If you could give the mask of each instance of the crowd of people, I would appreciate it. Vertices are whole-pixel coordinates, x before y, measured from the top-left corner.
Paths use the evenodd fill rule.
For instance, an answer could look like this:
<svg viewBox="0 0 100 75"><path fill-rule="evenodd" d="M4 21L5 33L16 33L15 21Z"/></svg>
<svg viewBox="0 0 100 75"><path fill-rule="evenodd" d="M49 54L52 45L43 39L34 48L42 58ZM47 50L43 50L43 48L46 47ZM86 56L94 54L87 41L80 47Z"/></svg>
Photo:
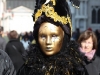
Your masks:
<svg viewBox="0 0 100 75"><path fill-rule="evenodd" d="M72 29L71 14L69 6L67 1L65 0L36 0L36 4L34 12L32 16L33 17L34 25L34 31L27 32L18 34L16 30L13 30L9 32L6 36L6 38L3 34L3 28L4 27L0 26L0 75L100 75L100 64L99 66L100 58L99 46L100 44L100 31L98 30L95 31L95 32L91 29L90 28L82 32L81 33L78 27L75 32L72 33ZM73 5L77 8L79 7L80 2L77 0L70 0Z"/></svg>
<svg viewBox="0 0 100 75"><path fill-rule="evenodd" d="M0 54L1 52L0 57L0 63L1 61L0 66L0 75L16 75L17 72L21 66L25 63L26 59L26 57L28 53L27 53L29 49L27 48L29 48L29 44L32 44L32 42L34 39L33 35L31 34L33 34L30 30L29 34L28 32L26 32L22 34L23 33L19 34L18 34L16 30L13 30L6 34L4 34L3 29L4 29L1 25L0 28Z"/></svg>

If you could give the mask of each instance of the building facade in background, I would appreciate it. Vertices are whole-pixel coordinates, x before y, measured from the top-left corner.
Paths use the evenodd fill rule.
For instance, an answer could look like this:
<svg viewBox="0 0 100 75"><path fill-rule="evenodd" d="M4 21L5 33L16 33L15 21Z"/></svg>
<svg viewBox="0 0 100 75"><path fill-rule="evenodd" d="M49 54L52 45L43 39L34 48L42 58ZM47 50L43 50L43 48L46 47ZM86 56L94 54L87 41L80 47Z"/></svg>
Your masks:
<svg viewBox="0 0 100 75"><path fill-rule="evenodd" d="M4 26L3 24L4 28L4 31L8 31L15 30L19 33L24 32L28 31L27 32L33 31L34 22L33 21L32 16L33 10L32 10L28 8L23 6L20 6L15 8L11 10L9 11L11 12L7 12L4 20Z"/></svg>
<svg viewBox="0 0 100 75"><path fill-rule="evenodd" d="M7 0L6 3L6 14L5 14L3 19L2 20L2 25L4 28L5 33L7 31L8 32L12 30L15 30L19 33L27 31L30 32L28 31L33 31L34 22L32 20L32 16L34 8L33 4L34 5L33 3L35 2L32 0Z"/></svg>
<svg viewBox="0 0 100 75"><path fill-rule="evenodd" d="M71 6L72 11L71 9L72 13L72 18L73 32L76 28L80 28L80 31L83 31L89 28L90 28L95 31L96 29L100 29L100 0L80 0L80 8L78 9L72 7L74 6Z"/></svg>
<svg viewBox="0 0 100 75"><path fill-rule="evenodd" d="M92 27L93 30L98 29L100 29L100 0L90 0L88 3L89 6L87 7L88 13L87 11L88 15L88 20L87 24L88 26L86 27Z"/></svg>
<svg viewBox="0 0 100 75"><path fill-rule="evenodd" d="M7 0L7 11L9 9L13 9L17 7L22 6L26 7L32 10L34 10L35 2L35 0Z"/></svg>
<svg viewBox="0 0 100 75"><path fill-rule="evenodd" d="M100 0L80 0L80 7L79 9L72 6L70 2L69 3L71 9L72 15L72 24L73 30L74 32L76 28L80 28L80 31L83 31L89 28L91 28L93 30L100 29ZM15 13L17 12L12 12L13 9L23 6L23 7L28 8L28 9L33 11L35 6L35 0L6 0L6 6L5 4L5 6L2 7L6 8L6 14L7 12L5 19L7 19L7 17L13 19L11 18L15 18ZM18 21L17 23L18 25L25 24ZM25 11L27 12L26 10L22 8L22 9L20 8L21 11L24 11L23 13L25 13ZM12 20L7 20L10 21L9 24L14 24ZM2 25L8 26L5 24L4 25L4 20L3 19ZM20 18L21 21L27 21L25 20ZM34 12L30 12L29 16L30 15ZM1 1L2 1L4 2L5 0L0 0ZM8 28L11 29L12 29L12 27ZM31 21L29 24L32 23ZM25 15L22 16L25 17ZM18 11L20 12L19 9ZM26 24L25 26L27 26ZM28 24L28 21L27 22Z"/></svg>

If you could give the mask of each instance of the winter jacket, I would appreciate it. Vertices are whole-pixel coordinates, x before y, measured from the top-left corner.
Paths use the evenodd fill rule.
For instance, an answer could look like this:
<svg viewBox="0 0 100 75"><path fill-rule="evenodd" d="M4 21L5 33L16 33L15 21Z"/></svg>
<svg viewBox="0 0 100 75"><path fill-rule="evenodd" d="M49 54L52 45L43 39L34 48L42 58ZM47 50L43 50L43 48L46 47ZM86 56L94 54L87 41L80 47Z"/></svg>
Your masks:
<svg viewBox="0 0 100 75"><path fill-rule="evenodd" d="M7 53L2 50L0 50L0 75L16 75L16 72L14 68L13 64L11 60L7 54Z"/></svg>
<svg viewBox="0 0 100 75"><path fill-rule="evenodd" d="M12 39L14 40L11 40L7 43L6 48L5 50L7 54L8 54L12 61L16 70L16 73L19 69L24 63L25 62L23 58L25 55L25 50L22 43L18 40L16 39Z"/></svg>
<svg viewBox="0 0 100 75"><path fill-rule="evenodd" d="M84 65L85 65L86 68L89 75L100 75L100 58L99 57L95 55L95 56L92 61L88 62L90 61L85 61Z"/></svg>

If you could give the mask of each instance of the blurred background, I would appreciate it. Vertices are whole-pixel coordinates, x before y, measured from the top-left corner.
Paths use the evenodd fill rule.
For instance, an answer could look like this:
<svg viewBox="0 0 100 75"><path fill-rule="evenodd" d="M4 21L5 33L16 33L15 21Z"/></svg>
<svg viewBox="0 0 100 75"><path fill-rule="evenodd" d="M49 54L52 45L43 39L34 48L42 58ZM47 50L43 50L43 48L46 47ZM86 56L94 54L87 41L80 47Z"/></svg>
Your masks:
<svg viewBox="0 0 100 75"><path fill-rule="evenodd" d="M27 31L33 31L34 22L32 20L32 15L34 8L35 4L35 0L0 0L0 25L4 27L4 32L8 32L12 30L16 30L19 33ZM70 2L68 2L70 6L72 15L72 22L73 32L76 31L77 27L80 31L80 32L86 30L86 29L90 29L94 31L96 30L100 30L100 0L80 0L80 8L76 8L73 6L72 5Z"/></svg>

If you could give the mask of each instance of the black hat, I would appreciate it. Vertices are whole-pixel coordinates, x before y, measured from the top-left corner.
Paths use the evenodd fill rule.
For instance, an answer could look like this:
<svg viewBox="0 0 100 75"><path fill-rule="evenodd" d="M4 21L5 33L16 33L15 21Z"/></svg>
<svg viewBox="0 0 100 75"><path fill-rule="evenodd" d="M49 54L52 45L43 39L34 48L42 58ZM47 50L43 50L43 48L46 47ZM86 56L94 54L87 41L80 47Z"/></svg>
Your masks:
<svg viewBox="0 0 100 75"><path fill-rule="evenodd" d="M34 28L34 32L36 28L37 30L40 24L41 26L41 22L42 23L46 21L53 23L57 25L60 25L63 30L64 30L65 34L67 34L70 38L72 33L72 29L71 14L70 9L67 1L65 0L36 0L36 4L33 16L33 21L35 21ZM79 6L79 0L70 0L70 1L73 5L74 6L78 8Z"/></svg>

